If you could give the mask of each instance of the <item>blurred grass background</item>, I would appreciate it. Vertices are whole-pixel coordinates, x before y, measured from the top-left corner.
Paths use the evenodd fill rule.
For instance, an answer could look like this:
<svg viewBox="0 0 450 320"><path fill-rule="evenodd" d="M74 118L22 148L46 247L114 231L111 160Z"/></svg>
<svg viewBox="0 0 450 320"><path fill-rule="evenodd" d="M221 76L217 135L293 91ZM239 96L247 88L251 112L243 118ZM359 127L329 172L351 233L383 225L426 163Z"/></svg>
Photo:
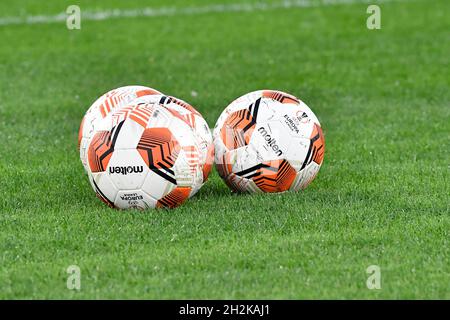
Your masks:
<svg viewBox="0 0 450 320"><path fill-rule="evenodd" d="M82 30L68 31L64 23L0 26L0 197L0 298L287 298L291 299L314 298L449 298L449 227L449 178L450 86L449 67L450 39L449 1L395 1L382 3L382 30L367 30L367 4L360 3L248 12L223 12L185 16L120 18L102 21L82 21ZM324 164L316 180L304 192L275 195L232 195L215 172L197 196L175 211L123 212L107 208L95 197L84 174L76 148L78 126L85 111L96 98L112 88L131 84L147 85L190 102L202 112L211 127L227 103L247 92L264 88L278 89L297 95L314 110L324 129L327 147ZM20 1L0 4L0 18L63 13L71 1ZM165 1L107 1L78 1L82 12L117 8L166 7ZM82 268L81 292L66 289L66 267L75 264ZM382 268L382 290L366 289L367 267L374 264ZM172 1L169 7L208 6L212 1Z"/></svg>

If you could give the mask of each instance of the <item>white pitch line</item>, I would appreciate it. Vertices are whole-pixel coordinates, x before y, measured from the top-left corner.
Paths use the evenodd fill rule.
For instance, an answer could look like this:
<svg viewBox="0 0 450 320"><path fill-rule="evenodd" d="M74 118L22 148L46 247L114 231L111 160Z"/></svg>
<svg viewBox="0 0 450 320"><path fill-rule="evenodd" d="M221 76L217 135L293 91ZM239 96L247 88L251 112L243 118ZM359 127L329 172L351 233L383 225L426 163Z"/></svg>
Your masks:
<svg viewBox="0 0 450 320"><path fill-rule="evenodd" d="M270 3L265 2L253 3L215 4L203 6L179 7L168 7L152 8L148 7L139 9L123 9L125 10L116 9L100 11L90 11L81 9L81 21L96 21L120 18L151 17L160 17L179 16L198 15L212 13L235 12L243 12L266 11L278 9L303 8L337 5L354 4L373 4L391 2L391 0L285 0L280 2ZM46 24L62 22L66 21L68 15L65 13L60 13L56 15L41 15L18 17L0 17L0 26L40 24Z"/></svg>

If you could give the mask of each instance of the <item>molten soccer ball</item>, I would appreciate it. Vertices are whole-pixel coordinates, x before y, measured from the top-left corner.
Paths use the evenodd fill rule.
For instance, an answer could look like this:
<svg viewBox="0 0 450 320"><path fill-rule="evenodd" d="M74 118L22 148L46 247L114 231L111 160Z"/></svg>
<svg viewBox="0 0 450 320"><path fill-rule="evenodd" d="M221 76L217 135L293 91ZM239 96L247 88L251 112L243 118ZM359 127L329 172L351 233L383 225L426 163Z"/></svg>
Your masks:
<svg viewBox="0 0 450 320"><path fill-rule="evenodd" d="M165 95L153 100L156 96L149 99L141 98L134 100L129 104L110 112L98 125L98 129L87 143L87 168L89 179L98 197L110 206L123 209L134 208L142 209L160 207L176 207L190 197L200 188L204 181L204 164L201 153L202 148L198 134L187 121L173 110L174 106L161 100Z"/></svg>
<svg viewBox="0 0 450 320"><path fill-rule="evenodd" d="M87 172L87 150L88 144L92 137L98 130L103 130L98 126L101 126L103 120L113 111L123 106L127 105L137 98L142 97L162 94L158 91L149 87L139 86L125 86L109 91L96 100L88 110L85 115L80 125L78 139L78 145L80 153L80 158L85 169Z"/></svg>
<svg viewBox="0 0 450 320"><path fill-rule="evenodd" d="M281 192L289 190L305 189L318 173L323 160L325 148L323 132L318 120L308 106L294 96L279 91L263 90L247 94L235 100L223 111L216 124L214 131L215 158L218 171L229 187L235 191L246 192Z"/></svg>

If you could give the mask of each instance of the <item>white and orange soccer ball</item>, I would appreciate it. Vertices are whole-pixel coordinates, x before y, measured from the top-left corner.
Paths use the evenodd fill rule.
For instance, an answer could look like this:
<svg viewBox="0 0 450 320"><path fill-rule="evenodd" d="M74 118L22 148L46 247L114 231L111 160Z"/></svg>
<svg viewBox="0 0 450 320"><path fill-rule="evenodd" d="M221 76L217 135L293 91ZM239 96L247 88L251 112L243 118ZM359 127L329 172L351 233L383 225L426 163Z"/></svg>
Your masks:
<svg viewBox="0 0 450 320"><path fill-rule="evenodd" d="M204 119L193 107L178 99L158 94L152 94L139 97L107 114L98 124L94 133L86 143L86 166L89 179L98 197L110 206L123 209L134 208L142 209L160 207L176 207L195 194L207 179L213 160L211 149L212 139L208 126L201 129Z"/></svg>
<svg viewBox="0 0 450 320"><path fill-rule="evenodd" d="M307 187L317 174L323 161L325 148L324 136L318 119L307 105L292 95L278 91L268 90L262 90L249 93L235 100L223 111L216 124L213 135L215 148L215 156L216 166L220 175L232 190L242 192L280 192L303 189Z"/></svg>

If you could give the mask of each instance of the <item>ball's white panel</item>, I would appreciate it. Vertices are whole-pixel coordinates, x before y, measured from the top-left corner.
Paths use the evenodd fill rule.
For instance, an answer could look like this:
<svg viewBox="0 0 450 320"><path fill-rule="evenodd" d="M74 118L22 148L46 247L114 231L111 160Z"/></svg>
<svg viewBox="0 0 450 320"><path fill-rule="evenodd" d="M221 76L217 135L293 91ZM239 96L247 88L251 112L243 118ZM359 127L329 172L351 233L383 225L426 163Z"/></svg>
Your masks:
<svg viewBox="0 0 450 320"><path fill-rule="evenodd" d="M289 136L296 137L302 137L304 136L303 132L305 123L304 118L303 120L302 115L305 112L301 110L299 105L295 104L284 104L278 103L276 119L280 122L282 128L286 129L285 133L289 135L285 138L289 140Z"/></svg>
<svg viewBox="0 0 450 320"><path fill-rule="evenodd" d="M100 175L101 173L92 174L89 170L88 173L88 179L91 186L94 190L96 189L94 181L94 178L97 176L95 175Z"/></svg>
<svg viewBox="0 0 450 320"><path fill-rule="evenodd" d="M120 133L117 137L115 146L115 150L124 149L135 149L137 146L143 133L144 129L141 125L131 119L126 119L121 127Z"/></svg>
<svg viewBox="0 0 450 320"><path fill-rule="evenodd" d="M154 199L158 200L170 193L176 186L176 185L170 182L166 179L150 170L142 186L142 190L148 194Z"/></svg>
<svg viewBox="0 0 450 320"><path fill-rule="evenodd" d="M311 162L311 163L298 173L295 180L291 186L291 190L295 191L304 189L313 181L316 176L321 166L314 162Z"/></svg>
<svg viewBox="0 0 450 320"><path fill-rule="evenodd" d="M310 143L310 139L295 137L290 137L290 144L287 151L285 158L293 166L296 171L299 171L305 161L307 160L306 157Z"/></svg>
<svg viewBox="0 0 450 320"><path fill-rule="evenodd" d="M273 121L277 120L280 111L283 107L284 106L280 103L276 102L266 98L257 98L260 99L258 113L257 111L256 118L256 122L259 123Z"/></svg>
<svg viewBox="0 0 450 320"><path fill-rule="evenodd" d="M232 166L232 171L236 173L243 171L249 168L253 167L259 163L260 163L265 159L261 155L257 149L252 143L250 145L243 147L230 151L231 157L229 162Z"/></svg>
<svg viewBox="0 0 450 320"><path fill-rule="evenodd" d="M110 160L106 173L110 178L119 190L133 190L141 188L149 170L146 164L136 149L127 149L125 150L115 150Z"/></svg>
<svg viewBox="0 0 450 320"><path fill-rule="evenodd" d="M198 184L196 184L193 188L192 186L191 192L189 196L189 198L193 197L201 188L203 186L203 182L202 182Z"/></svg>
<svg viewBox="0 0 450 320"><path fill-rule="evenodd" d="M258 122L256 125L250 140L250 144L257 150L263 161L267 161L285 158L289 145L290 141L288 129L279 121L276 120L262 123Z"/></svg>
<svg viewBox="0 0 450 320"><path fill-rule="evenodd" d="M212 134L208 124L203 118L199 116L195 116L196 118L197 127L196 125L197 130L196 130L203 140L207 141L209 144L212 143L213 137L212 139Z"/></svg>
<svg viewBox="0 0 450 320"><path fill-rule="evenodd" d="M220 136L221 135L215 135L213 140L215 152L214 157L216 163L220 161L220 160L223 156L228 150L222 140Z"/></svg>
<svg viewBox="0 0 450 320"><path fill-rule="evenodd" d="M80 145L80 158L84 168L87 173L88 171L87 155L88 143L88 139L85 137L84 136L81 140Z"/></svg>
<svg viewBox="0 0 450 320"><path fill-rule="evenodd" d="M93 189L103 197L110 201L110 202L114 202L114 200L117 194L118 190L115 186L111 179L110 180L109 175L104 172L100 173L95 173L91 174L91 178L90 181L93 188Z"/></svg>
<svg viewBox="0 0 450 320"><path fill-rule="evenodd" d="M115 199L114 203L117 208L124 209L138 209L142 210L156 207L157 201L143 191L139 189L140 190L123 190L119 191Z"/></svg>
<svg viewBox="0 0 450 320"><path fill-rule="evenodd" d="M306 113L306 114L310 120L309 122L316 123L320 125L320 123L318 119L311 109L307 106L304 102L300 101L300 110Z"/></svg>

